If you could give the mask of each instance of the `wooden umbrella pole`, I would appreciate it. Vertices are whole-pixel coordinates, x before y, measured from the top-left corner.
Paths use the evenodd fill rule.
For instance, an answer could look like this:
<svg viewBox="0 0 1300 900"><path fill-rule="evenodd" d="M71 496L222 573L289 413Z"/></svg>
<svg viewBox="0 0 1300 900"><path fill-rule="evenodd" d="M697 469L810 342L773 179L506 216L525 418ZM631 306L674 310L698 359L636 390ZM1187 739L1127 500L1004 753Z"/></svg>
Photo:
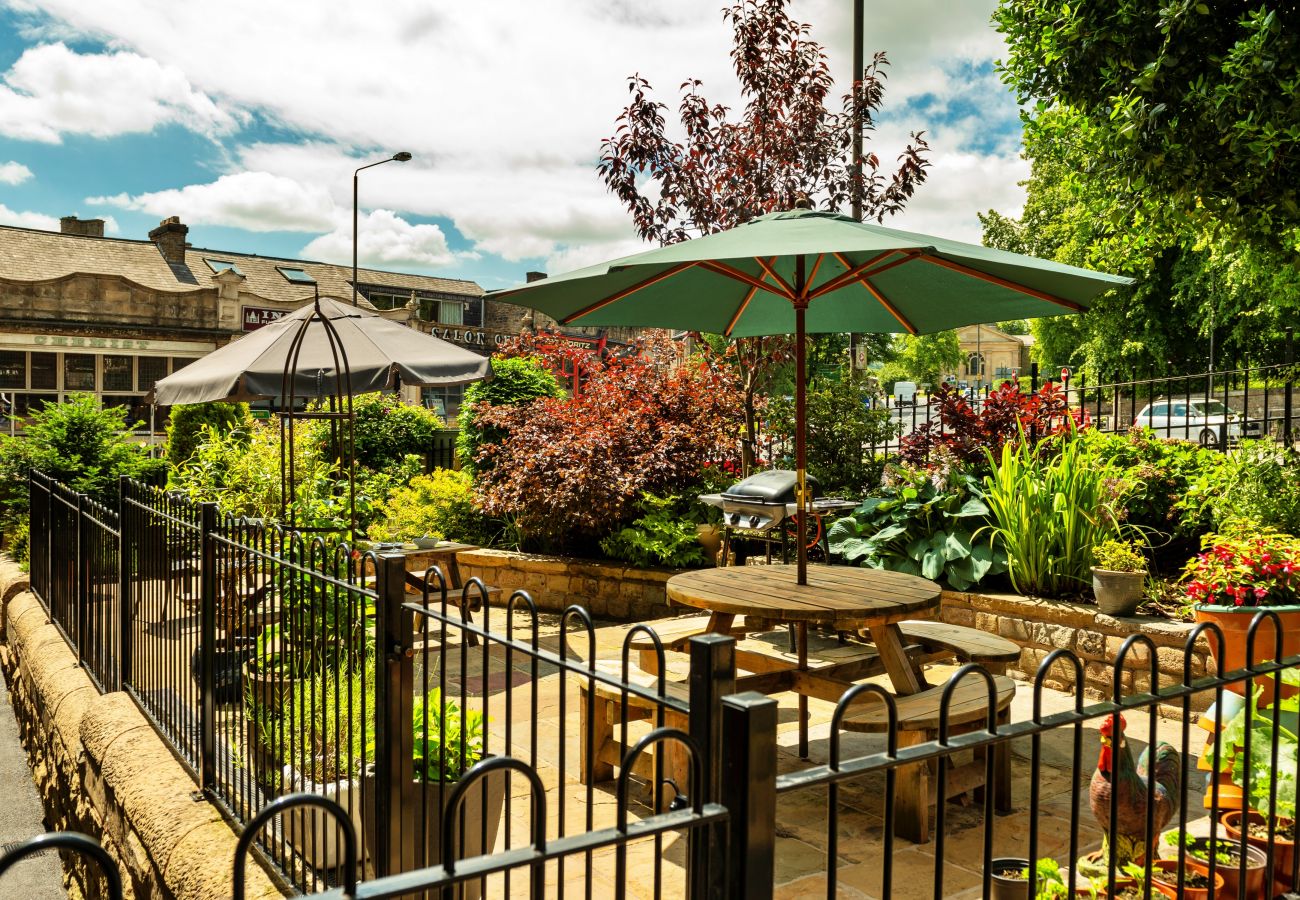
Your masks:
<svg viewBox="0 0 1300 900"><path fill-rule="evenodd" d="M806 328L805 317L807 305L804 256L800 254L795 259L795 299L796 345L795 349L796 365L796 461L797 483L797 585L807 585L807 518L808 504L806 480L806 442L807 420L806 397Z"/></svg>

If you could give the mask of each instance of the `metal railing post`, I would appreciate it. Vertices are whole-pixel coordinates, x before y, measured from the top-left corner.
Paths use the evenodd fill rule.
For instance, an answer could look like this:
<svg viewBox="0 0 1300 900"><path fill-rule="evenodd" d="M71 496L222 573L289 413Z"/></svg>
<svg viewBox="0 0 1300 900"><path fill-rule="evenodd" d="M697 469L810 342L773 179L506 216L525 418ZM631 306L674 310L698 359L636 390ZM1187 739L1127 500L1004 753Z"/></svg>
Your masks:
<svg viewBox="0 0 1300 900"><path fill-rule="evenodd" d="M71 595L75 608L72 612L75 619L75 648L78 667L85 667L85 658L83 644L86 636L89 601L88 579L86 571L88 564L88 558L85 537L85 528L84 495L78 492L76 496L75 517L75 548L73 581Z"/></svg>
<svg viewBox="0 0 1300 900"><path fill-rule="evenodd" d="M1283 431L1284 443L1288 448L1292 446L1293 437L1292 424L1292 396L1295 385L1293 367L1295 362L1294 341L1295 330L1293 326L1288 326L1285 331L1285 352L1286 374L1285 391L1283 415L1284 421Z"/></svg>
<svg viewBox="0 0 1300 900"><path fill-rule="evenodd" d="M53 596L55 592L53 586L53 561L54 555L52 551L54 498L53 481L46 477L45 482L46 504L47 502L45 535L46 563L46 596L44 597L47 614L47 622L53 622Z"/></svg>
<svg viewBox="0 0 1300 900"><path fill-rule="evenodd" d="M393 875L411 868L414 863L414 841L402 841L403 798L414 777L413 750L413 616L402 607L405 600L405 559L400 553L379 556L377 569L375 713L376 719L375 802L376 816L374 857L378 876Z"/></svg>
<svg viewBox="0 0 1300 900"><path fill-rule="evenodd" d="M721 634L707 634L691 638L689 645L690 670L689 679L689 732L701 754L702 785L689 784L688 793L699 792L704 803L718 802L722 767L721 713L723 697L735 692L735 638ZM695 900L718 896L725 876L725 867L712 848L724 846L725 836L720 832L725 826L692 829L688 839L688 876L689 896Z"/></svg>
<svg viewBox="0 0 1300 900"><path fill-rule="evenodd" d="M134 550L128 525L129 518L127 497L130 480L128 476L119 476L118 493L118 527L119 531L118 550L118 589L119 603L117 627L119 636L118 659L118 689L124 689L131 681L131 667L133 613L131 600L132 568Z"/></svg>
<svg viewBox="0 0 1300 900"><path fill-rule="evenodd" d="M777 701L754 691L725 697L722 702L722 744L724 749L722 762L720 802L728 811L729 840L727 846L728 897L737 900L770 900L773 894L774 878L777 754Z"/></svg>
<svg viewBox="0 0 1300 900"><path fill-rule="evenodd" d="M217 596L216 544L213 538L218 520L218 508L216 503L202 503L200 511L200 704L200 789L209 793L215 786L215 742L216 720L215 670L216 614Z"/></svg>

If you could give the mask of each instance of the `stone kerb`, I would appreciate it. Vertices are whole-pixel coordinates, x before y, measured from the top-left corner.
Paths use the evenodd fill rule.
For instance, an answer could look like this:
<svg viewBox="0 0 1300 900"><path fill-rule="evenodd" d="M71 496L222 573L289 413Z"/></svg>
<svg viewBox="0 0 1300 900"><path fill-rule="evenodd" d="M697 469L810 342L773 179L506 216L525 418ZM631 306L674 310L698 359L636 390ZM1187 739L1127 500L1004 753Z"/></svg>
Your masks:
<svg viewBox="0 0 1300 900"><path fill-rule="evenodd" d="M500 603L506 603L513 592L520 589L527 590L539 609L558 612L574 604L584 606L594 617L628 621L641 621L673 615L675 611L667 603L665 583L677 571L669 569L642 569L615 563L486 549L458 552L457 562L463 579L478 577L488 585L501 589Z"/></svg>
<svg viewBox="0 0 1300 900"><path fill-rule="evenodd" d="M51 830L84 832L98 839L118 863L129 898L175 898L179 900L206 900L229 897L236 836L213 804L191 799L196 786L126 693L100 695L33 594L20 592L5 603L6 641L0 644L0 656L22 738ZM65 882L73 898L106 896L102 884L82 858L70 855L65 861ZM249 866L247 897L263 899L283 896L257 865ZM0 589L4 584L4 571L0 569Z"/></svg>
<svg viewBox="0 0 1300 900"><path fill-rule="evenodd" d="M1110 699L1113 691L1114 662L1125 640L1134 633L1147 636L1155 647L1155 665L1161 687L1183 682L1184 648L1194 625L1150 616L1112 617L1090 605L1003 594L984 594L944 591L940 618L951 624L973 627L1009 639L1022 647L1020 661L1008 674L1031 681L1044 659L1055 649L1072 650L1084 664L1084 694L1091 699ZM1119 679L1125 694L1148 690L1152 661L1147 646L1138 643L1129 652ZM1075 691L1074 667L1058 662L1047 675L1043 684L1057 690ZM1202 636L1193 649L1191 675L1197 679L1212 669L1208 644ZM1192 698L1192 711L1203 712L1212 702L1211 691ZM1162 705L1162 713L1181 719L1181 706Z"/></svg>

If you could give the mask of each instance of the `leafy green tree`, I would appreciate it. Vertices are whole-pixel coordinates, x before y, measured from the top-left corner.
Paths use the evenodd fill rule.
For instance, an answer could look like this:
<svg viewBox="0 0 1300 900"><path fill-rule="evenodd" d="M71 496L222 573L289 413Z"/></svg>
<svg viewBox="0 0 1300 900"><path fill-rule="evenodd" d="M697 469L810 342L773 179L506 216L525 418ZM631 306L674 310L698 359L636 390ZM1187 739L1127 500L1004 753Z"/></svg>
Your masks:
<svg viewBox="0 0 1300 900"><path fill-rule="evenodd" d="M552 371L538 358L523 356L494 356L491 361L492 378L472 384L467 388L459 416L460 432L457 439L457 457L463 469L473 474L477 465L478 450L484 443L499 443L506 434L497 426L479 424L479 413L482 408L489 407L523 405L541 397L561 398L563 392Z"/></svg>
<svg viewBox="0 0 1300 900"><path fill-rule="evenodd" d="M961 355L958 337L954 330L920 335L900 335L896 342L896 363L914 382L938 385L943 373L956 370L961 363Z"/></svg>
<svg viewBox="0 0 1300 900"><path fill-rule="evenodd" d="M401 462L406 455L426 456L435 433L443 424L434 412L422 406L405 403L397 394L376 392L356 396L351 400L354 419L353 439L357 464L378 471ZM313 440L323 458L337 459L340 455L330 447L331 435L328 421L317 420L312 430Z"/></svg>
<svg viewBox="0 0 1300 900"><path fill-rule="evenodd" d="M1046 140L1069 137L1070 119L1043 114L1051 109L1066 109L1086 119L1092 151L1084 172L1132 185L1125 201L1151 219L1188 219L1202 226L1218 223L1241 232L1252 242L1294 251L1300 210L1300 7L1289 0L1261 0L1246 5L1185 0L1116 0L1104 4L1059 0L1002 0L994 17L1009 46L1002 73L1026 103L1037 102L1026 122L1026 131Z"/></svg>
<svg viewBox="0 0 1300 900"><path fill-rule="evenodd" d="M179 466L189 459L198 445L205 427L223 434L239 429L246 430L252 421L248 403L207 403L178 405L171 408L166 429L165 457L172 466Z"/></svg>

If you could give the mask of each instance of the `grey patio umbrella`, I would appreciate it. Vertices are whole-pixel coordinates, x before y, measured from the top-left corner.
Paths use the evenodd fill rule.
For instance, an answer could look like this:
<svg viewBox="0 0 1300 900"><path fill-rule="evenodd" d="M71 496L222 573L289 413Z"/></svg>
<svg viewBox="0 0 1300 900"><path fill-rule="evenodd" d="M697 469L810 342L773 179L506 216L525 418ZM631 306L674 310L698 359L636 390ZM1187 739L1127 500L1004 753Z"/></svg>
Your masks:
<svg viewBox="0 0 1300 900"><path fill-rule="evenodd" d="M218 401L280 400L284 395L308 399L324 396L392 390L398 383L423 386L456 385L484 379L489 373L489 359L361 308L323 297L281 319L243 337L155 383L152 401L163 406ZM292 362L293 384L286 383L286 366ZM338 372L343 369L351 375L338 381Z"/></svg>

